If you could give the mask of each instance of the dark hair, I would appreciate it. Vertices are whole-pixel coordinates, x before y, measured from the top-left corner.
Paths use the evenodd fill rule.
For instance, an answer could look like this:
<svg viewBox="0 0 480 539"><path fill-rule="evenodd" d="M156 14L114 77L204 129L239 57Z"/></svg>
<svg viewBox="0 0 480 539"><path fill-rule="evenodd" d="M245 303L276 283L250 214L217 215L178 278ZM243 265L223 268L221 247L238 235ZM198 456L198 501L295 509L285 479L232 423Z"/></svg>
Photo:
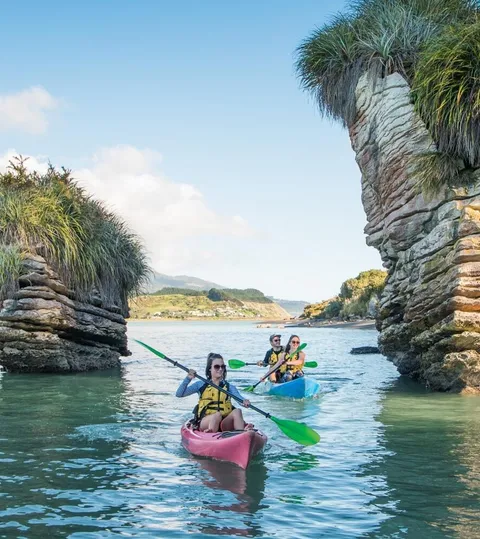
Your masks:
<svg viewBox="0 0 480 539"><path fill-rule="evenodd" d="M211 371L213 360L218 359L222 359L223 361L223 356L219 354L215 353L210 353L207 357L207 362L205 371L205 375L207 379L211 379ZM227 375L227 367L225 363L225 367L223 373L223 378L226 379Z"/></svg>
<svg viewBox="0 0 480 539"><path fill-rule="evenodd" d="M300 339L298 335L291 335L285 348L285 352L288 353L290 352L291 344L292 339L297 338L299 341Z"/></svg>
<svg viewBox="0 0 480 539"><path fill-rule="evenodd" d="M281 340L281 335L279 334L274 334L270 336L270 343L273 343L273 340L275 337L279 337Z"/></svg>

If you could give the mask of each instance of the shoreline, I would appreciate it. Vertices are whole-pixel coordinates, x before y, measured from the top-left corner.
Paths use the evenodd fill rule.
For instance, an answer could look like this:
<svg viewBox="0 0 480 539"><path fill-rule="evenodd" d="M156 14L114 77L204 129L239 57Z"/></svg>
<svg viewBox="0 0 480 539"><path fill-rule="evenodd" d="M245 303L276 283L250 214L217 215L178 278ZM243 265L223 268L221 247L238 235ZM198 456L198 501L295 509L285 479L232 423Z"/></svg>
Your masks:
<svg viewBox="0 0 480 539"><path fill-rule="evenodd" d="M199 317L172 318L161 318L129 318L125 319L127 323L134 322L190 322L194 321L201 322L237 322L241 321L259 324L265 324L286 325L293 320L273 321L269 319L257 318L230 318L208 317L203 318Z"/></svg>
<svg viewBox="0 0 480 539"><path fill-rule="evenodd" d="M258 328L263 329L273 328L271 329L318 328L349 329L372 330L376 330L375 321L370 319L365 320L347 321L323 321L319 322L303 321L285 320L258 319L232 318L202 318L194 317L181 319L177 318L132 318L126 319L127 323L136 322L179 322L237 322L241 321L256 324Z"/></svg>
<svg viewBox="0 0 480 539"><path fill-rule="evenodd" d="M330 321L308 322L300 323L293 325L288 325L285 327L292 328L324 328L345 329L349 329L376 330L375 321L376 320L366 319L365 320L347 321Z"/></svg>

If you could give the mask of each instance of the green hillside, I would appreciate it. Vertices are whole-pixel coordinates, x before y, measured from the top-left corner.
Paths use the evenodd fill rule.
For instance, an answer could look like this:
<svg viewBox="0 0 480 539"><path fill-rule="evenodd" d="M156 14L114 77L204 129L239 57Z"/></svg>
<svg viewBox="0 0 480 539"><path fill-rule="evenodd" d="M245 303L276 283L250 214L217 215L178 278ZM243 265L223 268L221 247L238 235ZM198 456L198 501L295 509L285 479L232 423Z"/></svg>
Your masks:
<svg viewBox="0 0 480 539"><path fill-rule="evenodd" d="M135 319L259 319L286 320L290 319L289 313L267 298L260 291L237 290L227 293L213 289L208 292L174 289L165 289L152 294L137 297L130 302L130 318Z"/></svg>
<svg viewBox="0 0 480 539"><path fill-rule="evenodd" d="M304 319L327 320L333 319L346 320L353 318L362 318L375 316L377 303L385 285L387 272L380 270L368 270L370 271L361 272L357 277L346 280L341 286L340 293L335 297L313 304L307 305L304 309L304 311L300 318Z"/></svg>
<svg viewBox="0 0 480 539"><path fill-rule="evenodd" d="M154 272L153 276L146 288L147 293L151 293L166 287L171 287L183 289L200 290L209 290L213 288L223 289L224 287L215 283L194 277L184 275L174 276L170 276L165 274Z"/></svg>

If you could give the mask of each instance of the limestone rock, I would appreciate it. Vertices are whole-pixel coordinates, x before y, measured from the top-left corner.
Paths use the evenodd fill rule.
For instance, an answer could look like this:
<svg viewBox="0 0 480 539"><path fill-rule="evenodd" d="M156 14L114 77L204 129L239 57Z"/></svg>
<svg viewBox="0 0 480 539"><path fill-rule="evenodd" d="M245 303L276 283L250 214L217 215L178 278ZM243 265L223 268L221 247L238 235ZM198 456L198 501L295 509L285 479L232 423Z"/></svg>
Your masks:
<svg viewBox="0 0 480 539"><path fill-rule="evenodd" d="M81 302L74 299L74 293L60 281L58 276L41 256L28 255L24 262L24 273L19 280L19 290L11 297L0 303L0 364L9 371L22 372L75 372L96 369L104 369L119 365L121 355L125 356L130 354L127 348L126 323L119 306L99 307L101 303L94 293L88 302Z"/></svg>
<svg viewBox="0 0 480 539"><path fill-rule="evenodd" d="M356 347L351 349L350 354L356 355L365 354L379 354L380 352L378 347L368 346L365 346L361 347Z"/></svg>
<svg viewBox="0 0 480 539"><path fill-rule="evenodd" d="M351 140L362 175L362 199L368 223L365 229L368 244L377 248L389 273L384 291L378 306L377 324L380 350L397 366L399 372L420 380L433 389L444 391L480 391L480 175L468 186L454 189L446 187L435 197L427 201L418 188L414 172L414 162L418 155L436 150L425 126L414 111L407 82L397 73L382 79L372 80L366 75L360 79L356 90L357 119L350 129Z"/></svg>

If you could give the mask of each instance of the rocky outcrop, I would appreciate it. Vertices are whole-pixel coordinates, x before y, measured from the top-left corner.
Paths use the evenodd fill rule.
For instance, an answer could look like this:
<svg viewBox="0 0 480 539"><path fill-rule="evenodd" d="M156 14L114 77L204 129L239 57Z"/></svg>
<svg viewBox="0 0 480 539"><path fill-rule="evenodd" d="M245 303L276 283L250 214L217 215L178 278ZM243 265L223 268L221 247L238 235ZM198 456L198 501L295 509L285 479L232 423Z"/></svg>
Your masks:
<svg viewBox="0 0 480 539"><path fill-rule="evenodd" d="M378 347L368 346L364 346L360 347L355 347L351 349L350 354L354 355L373 354L380 354L380 351Z"/></svg>
<svg viewBox="0 0 480 539"><path fill-rule="evenodd" d="M24 262L24 271L19 280L19 290L10 298L0 303L0 364L9 371L20 372L62 372L109 368L118 365L120 356L130 355L127 349L126 322L117 306L102 307L100 298L94 295L86 302L75 301L73 292L62 283L57 275L41 256L28 255Z"/></svg>
<svg viewBox="0 0 480 539"><path fill-rule="evenodd" d="M432 199L426 199L419 191L414 171L415 157L435 148L426 127L415 113L411 102L409 85L398 73L372 82L364 75L357 87L357 119L350 129L351 140L362 175L362 199L368 222L365 230L368 244L377 248L389 273L380 304L377 322L380 350L394 362L400 372L420 380L433 389L445 391L480 390L480 176L476 176L468 187L445 190Z"/></svg>

